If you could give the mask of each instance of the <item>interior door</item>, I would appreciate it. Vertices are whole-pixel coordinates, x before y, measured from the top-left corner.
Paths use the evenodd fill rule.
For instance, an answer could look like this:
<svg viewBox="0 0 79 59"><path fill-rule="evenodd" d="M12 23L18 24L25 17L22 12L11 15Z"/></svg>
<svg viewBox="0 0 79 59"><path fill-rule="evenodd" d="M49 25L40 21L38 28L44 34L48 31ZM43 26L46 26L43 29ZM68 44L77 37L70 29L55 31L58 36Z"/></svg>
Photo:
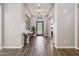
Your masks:
<svg viewBox="0 0 79 59"><path fill-rule="evenodd" d="M36 35L41 35L42 37L44 30L44 26L43 21L37 21L36 24Z"/></svg>

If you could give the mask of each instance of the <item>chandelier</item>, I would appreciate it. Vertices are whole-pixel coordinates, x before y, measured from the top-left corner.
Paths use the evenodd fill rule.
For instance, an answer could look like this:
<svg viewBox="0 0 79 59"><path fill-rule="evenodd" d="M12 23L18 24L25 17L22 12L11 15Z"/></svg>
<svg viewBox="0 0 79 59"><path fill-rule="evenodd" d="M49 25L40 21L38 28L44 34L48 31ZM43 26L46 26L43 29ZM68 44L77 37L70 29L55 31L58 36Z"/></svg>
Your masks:
<svg viewBox="0 0 79 59"><path fill-rule="evenodd" d="M42 17L40 8L40 4L38 4L38 15L37 20L42 20Z"/></svg>

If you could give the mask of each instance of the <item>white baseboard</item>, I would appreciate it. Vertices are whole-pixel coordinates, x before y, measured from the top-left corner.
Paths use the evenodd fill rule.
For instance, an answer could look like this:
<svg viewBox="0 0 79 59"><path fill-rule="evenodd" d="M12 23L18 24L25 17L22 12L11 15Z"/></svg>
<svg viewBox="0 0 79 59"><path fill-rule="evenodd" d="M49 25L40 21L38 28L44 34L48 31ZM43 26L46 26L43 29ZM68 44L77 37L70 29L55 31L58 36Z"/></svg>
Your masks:
<svg viewBox="0 0 79 59"><path fill-rule="evenodd" d="M57 47L57 49L73 49L75 47Z"/></svg>
<svg viewBox="0 0 79 59"><path fill-rule="evenodd" d="M4 47L1 49L6 48L18 49L21 49L23 47Z"/></svg>
<svg viewBox="0 0 79 59"><path fill-rule="evenodd" d="M76 48L74 47L57 47L55 44L55 48L60 49L67 49Z"/></svg>
<svg viewBox="0 0 79 59"><path fill-rule="evenodd" d="M79 50L79 48L74 48L77 50Z"/></svg>
<svg viewBox="0 0 79 59"><path fill-rule="evenodd" d="M3 47L0 47L0 51L2 48Z"/></svg>

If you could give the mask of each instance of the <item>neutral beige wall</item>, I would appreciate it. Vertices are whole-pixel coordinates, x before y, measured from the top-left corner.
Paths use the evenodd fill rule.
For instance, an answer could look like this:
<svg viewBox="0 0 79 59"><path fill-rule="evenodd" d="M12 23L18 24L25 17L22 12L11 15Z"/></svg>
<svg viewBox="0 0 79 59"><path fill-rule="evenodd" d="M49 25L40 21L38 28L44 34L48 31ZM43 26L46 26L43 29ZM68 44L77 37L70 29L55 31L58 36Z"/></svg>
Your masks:
<svg viewBox="0 0 79 59"><path fill-rule="evenodd" d="M57 38L57 41L56 39L57 45L57 47L65 48L63 47L69 48L67 47L71 48L69 47L75 47L75 43L74 45L75 41L75 34L74 36L75 32L75 28L74 30L75 26L75 4L73 3L64 3L66 4L62 3L58 3L57 6L57 17L56 15L57 19L57 36L56 34Z"/></svg>
<svg viewBox="0 0 79 59"><path fill-rule="evenodd" d="M21 16L21 4L20 3L16 4L18 3L5 3L7 4L3 4L3 37L4 35L3 40L3 47L6 48L21 48L22 46L21 41L22 43L21 38L21 33L22 35L21 30L21 19L22 21Z"/></svg>

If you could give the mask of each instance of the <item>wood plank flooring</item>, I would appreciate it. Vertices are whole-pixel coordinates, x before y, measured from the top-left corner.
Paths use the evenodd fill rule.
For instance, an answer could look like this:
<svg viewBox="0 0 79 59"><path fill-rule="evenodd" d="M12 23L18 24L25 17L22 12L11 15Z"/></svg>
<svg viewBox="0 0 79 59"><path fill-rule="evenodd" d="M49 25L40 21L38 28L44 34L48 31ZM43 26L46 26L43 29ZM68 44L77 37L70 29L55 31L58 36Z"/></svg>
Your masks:
<svg viewBox="0 0 79 59"><path fill-rule="evenodd" d="M51 38L40 36L39 36L32 38L33 41L29 43L31 44L26 45L24 48L20 49L8 49L8 48L0 50L0 56L79 56L79 50L73 49L56 49L53 45L53 39Z"/></svg>

